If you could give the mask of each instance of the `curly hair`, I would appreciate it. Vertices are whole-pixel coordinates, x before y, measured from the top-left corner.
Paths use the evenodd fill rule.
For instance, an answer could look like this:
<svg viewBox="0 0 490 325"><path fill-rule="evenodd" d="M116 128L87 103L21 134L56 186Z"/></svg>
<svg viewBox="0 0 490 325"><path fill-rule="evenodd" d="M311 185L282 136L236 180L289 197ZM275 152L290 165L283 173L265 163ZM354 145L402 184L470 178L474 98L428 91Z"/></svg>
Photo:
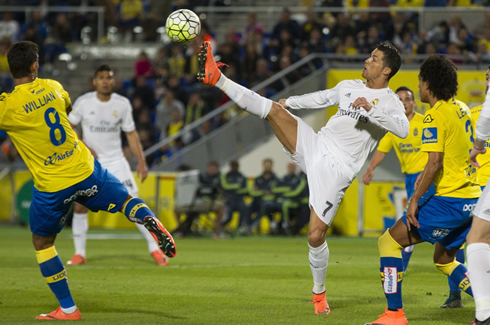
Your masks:
<svg viewBox="0 0 490 325"><path fill-rule="evenodd" d="M7 59L9 66L10 71L14 79L17 79L29 76L31 73L31 68L32 64L38 60L38 54L39 50L37 45L35 43L28 41L20 41L12 45L8 51L7 55Z"/></svg>
<svg viewBox="0 0 490 325"><path fill-rule="evenodd" d="M448 100L453 97L456 96L458 87L457 68L452 61L443 55L439 54L430 55L421 65L419 74L422 80L423 81L428 83L428 89L433 95L435 97L440 100Z"/></svg>
<svg viewBox="0 0 490 325"><path fill-rule="evenodd" d="M401 58L400 53L396 47L389 43L382 43L377 45L376 49L383 52L383 67L387 67L391 68L391 72L388 77L388 81L397 73L401 65Z"/></svg>

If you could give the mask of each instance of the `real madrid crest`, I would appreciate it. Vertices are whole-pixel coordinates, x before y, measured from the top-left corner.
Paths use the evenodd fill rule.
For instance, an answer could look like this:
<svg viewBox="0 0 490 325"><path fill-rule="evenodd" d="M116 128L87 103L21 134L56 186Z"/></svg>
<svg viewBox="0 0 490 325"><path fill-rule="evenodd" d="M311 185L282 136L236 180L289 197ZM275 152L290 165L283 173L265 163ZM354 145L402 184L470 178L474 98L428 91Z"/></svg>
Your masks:
<svg viewBox="0 0 490 325"><path fill-rule="evenodd" d="M113 114L114 118L117 118L118 116L118 112L115 110L114 112L113 110Z"/></svg>
<svg viewBox="0 0 490 325"><path fill-rule="evenodd" d="M369 103L372 105L375 106L378 104L379 100L380 99L375 98L377 99L375 99Z"/></svg>

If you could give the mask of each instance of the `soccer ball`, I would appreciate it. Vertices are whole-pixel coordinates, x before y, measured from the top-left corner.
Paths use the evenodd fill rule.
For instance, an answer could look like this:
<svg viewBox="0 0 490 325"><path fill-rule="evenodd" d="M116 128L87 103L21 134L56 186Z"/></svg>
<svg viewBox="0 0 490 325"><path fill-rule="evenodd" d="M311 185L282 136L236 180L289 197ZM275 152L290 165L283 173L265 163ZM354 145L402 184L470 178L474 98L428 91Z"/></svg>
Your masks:
<svg viewBox="0 0 490 325"><path fill-rule="evenodd" d="M186 9L181 9L171 13L166 21L166 31L168 35L173 42L184 44L189 42L196 38L199 34L201 29L201 23L199 18L193 11Z"/></svg>

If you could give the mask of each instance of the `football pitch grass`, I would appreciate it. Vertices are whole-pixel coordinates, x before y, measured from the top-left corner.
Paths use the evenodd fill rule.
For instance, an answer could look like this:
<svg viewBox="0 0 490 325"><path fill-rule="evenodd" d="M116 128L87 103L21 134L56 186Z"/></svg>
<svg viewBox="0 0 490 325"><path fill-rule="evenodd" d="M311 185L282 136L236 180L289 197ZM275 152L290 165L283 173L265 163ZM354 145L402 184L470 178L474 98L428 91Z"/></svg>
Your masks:
<svg viewBox="0 0 490 325"><path fill-rule="evenodd" d="M347 324L362 324L376 319L377 315L382 313L386 304L380 282L377 240L372 238L329 237L330 258L327 273L327 297L332 311L330 315L315 315L311 303L312 279L308 262L307 237L273 237L257 236L215 240L208 238L177 238L177 255L166 268L156 266L147 251L146 244L137 231L89 230L92 235L120 235L128 239L88 239L88 265L66 266L72 295L81 311L83 324ZM0 226L0 324L40 324L34 319L37 314L51 312L59 305L41 275L37 264L28 229ZM403 286L404 306L410 324L470 324L474 316L474 303L471 297L463 295L464 308L452 310L440 309L448 294L447 279L432 264L432 245L423 244L416 247ZM65 228L57 238L56 248L65 265L74 252L70 228Z"/></svg>

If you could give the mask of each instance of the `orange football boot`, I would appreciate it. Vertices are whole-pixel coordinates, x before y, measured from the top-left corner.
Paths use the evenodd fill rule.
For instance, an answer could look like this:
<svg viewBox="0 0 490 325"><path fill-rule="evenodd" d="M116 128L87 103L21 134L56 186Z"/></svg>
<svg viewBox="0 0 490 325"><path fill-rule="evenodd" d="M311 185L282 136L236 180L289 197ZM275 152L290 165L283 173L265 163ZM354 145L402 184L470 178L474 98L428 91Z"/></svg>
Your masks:
<svg viewBox="0 0 490 325"><path fill-rule="evenodd" d="M56 310L48 314L42 314L36 317L36 319L41 320L63 320L61 321L73 320L73 321L82 319L82 318L78 308L74 313L70 314L65 314L61 309L59 306Z"/></svg>
<svg viewBox="0 0 490 325"><path fill-rule="evenodd" d="M405 314L403 310L403 308L396 311L391 311L390 309L389 311L387 307L385 309L385 313L381 315L377 316L380 318L370 323L365 323L365 325L408 325L408 321L405 316Z"/></svg>
<svg viewBox="0 0 490 325"><path fill-rule="evenodd" d="M158 250L154 250L151 254L156 263L160 266L164 266L168 265L168 257L163 254L161 250L157 249Z"/></svg>
<svg viewBox="0 0 490 325"><path fill-rule="evenodd" d="M322 292L324 293L318 294L313 293L313 299L312 303L314 304L315 314L330 314L330 309L328 303L326 299L326 292Z"/></svg>
<svg viewBox="0 0 490 325"><path fill-rule="evenodd" d="M171 258L176 255L176 246L172 236L161 223L158 219L151 216L146 216L143 221L143 224L150 233L152 235L162 251L166 256Z"/></svg>
<svg viewBox="0 0 490 325"><path fill-rule="evenodd" d="M215 86L221 75L220 68L227 65L220 62L216 62L212 53L211 45L209 41L205 41L200 47L198 55L199 70L197 78L201 83L208 85Z"/></svg>
<svg viewBox="0 0 490 325"><path fill-rule="evenodd" d="M86 260L82 255L76 254L66 263L69 265L77 265L86 264Z"/></svg>

